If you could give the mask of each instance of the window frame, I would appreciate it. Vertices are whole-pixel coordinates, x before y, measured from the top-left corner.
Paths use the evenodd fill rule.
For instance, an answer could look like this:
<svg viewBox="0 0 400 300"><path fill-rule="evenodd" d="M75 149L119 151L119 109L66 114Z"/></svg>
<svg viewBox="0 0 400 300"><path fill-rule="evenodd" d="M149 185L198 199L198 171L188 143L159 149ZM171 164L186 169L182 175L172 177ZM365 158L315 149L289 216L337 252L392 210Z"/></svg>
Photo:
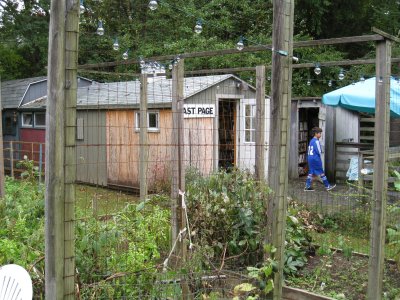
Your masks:
<svg viewBox="0 0 400 300"><path fill-rule="evenodd" d="M21 127L26 128L33 128L34 126L34 113L32 112L22 112L21 115ZM26 115L31 115L31 124L25 124Z"/></svg>
<svg viewBox="0 0 400 300"><path fill-rule="evenodd" d="M44 112L34 112L33 115L33 120L34 118L33 122L34 128L45 128L46 126L46 113ZM37 115L44 115L44 125L38 125L37 122Z"/></svg>
<svg viewBox="0 0 400 300"><path fill-rule="evenodd" d="M148 132L160 132L160 112L157 110L152 110L147 112L147 126ZM135 111L135 131L138 132L140 131L140 123L139 125L140 119L140 111ZM150 127L150 114L155 114L156 116L156 127Z"/></svg>
<svg viewBox="0 0 400 300"><path fill-rule="evenodd" d="M256 114L256 105L247 103L245 104L244 105L244 143L251 144L255 144L255 140L256 126L255 122ZM250 115L247 115L247 107L250 107ZM246 133L249 132L250 134L250 140L247 140L247 136ZM246 120L249 119L249 123L250 127L248 129Z"/></svg>

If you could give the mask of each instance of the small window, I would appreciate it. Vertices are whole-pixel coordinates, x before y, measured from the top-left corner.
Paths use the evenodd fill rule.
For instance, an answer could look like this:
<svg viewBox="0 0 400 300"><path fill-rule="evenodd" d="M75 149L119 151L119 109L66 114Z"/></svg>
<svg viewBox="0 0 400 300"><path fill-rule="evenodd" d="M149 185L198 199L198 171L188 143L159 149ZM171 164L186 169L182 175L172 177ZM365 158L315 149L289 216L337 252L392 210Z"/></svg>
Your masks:
<svg viewBox="0 0 400 300"><path fill-rule="evenodd" d="M246 104L245 107L245 129L244 127L245 133L245 142L252 143L256 142L255 141L255 122L256 106L254 105Z"/></svg>
<svg viewBox="0 0 400 300"><path fill-rule="evenodd" d="M77 136L77 140L84 140L84 119L82 118L77 118L77 130L76 132Z"/></svg>
<svg viewBox="0 0 400 300"><path fill-rule="evenodd" d="M159 131L159 114L158 110L157 112L151 111L153 112L148 112L148 118L147 123L149 132L150 131ZM135 115L135 128L136 130L140 130L140 112L136 112Z"/></svg>
<svg viewBox="0 0 400 300"><path fill-rule="evenodd" d="M45 127L46 125L46 114L43 112L36 112L34 115L34 127Z"/></svg>
<svg viewBox="0 0 400 300"><path fill-rule="evenodd" d="M7 111L2 115L4 115L3 120L3 134L6 135L11 135L15 136L16 135L17 127L17 119L18 119L16 111L12 112L11 111Z"/></svg>
<svg viewBox="0 0 400 300"><path fill-rule="evenodd" d="M22 113L22 127L33 127L33 113Z"/></svg>

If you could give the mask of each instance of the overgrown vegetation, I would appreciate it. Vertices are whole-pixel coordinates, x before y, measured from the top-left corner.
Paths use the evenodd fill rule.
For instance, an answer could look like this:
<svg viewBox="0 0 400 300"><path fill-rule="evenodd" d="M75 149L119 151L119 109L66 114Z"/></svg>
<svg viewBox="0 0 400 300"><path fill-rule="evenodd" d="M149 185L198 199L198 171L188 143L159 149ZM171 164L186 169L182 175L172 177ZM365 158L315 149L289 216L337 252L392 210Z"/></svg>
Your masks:
<svg viewBox="0 0 400 300"><path fill-rule="evenodd" d="M170 200L169 196L155 195L145 202L136 202L134 198L122 198L120 193L108 191L103 195L118 204L112 212L101 207L94 213L93 199L102 202L102 190L79 186L77 192L76 225L76 263L78 290L81 299L146 298L160 296L173 297L181 294L180 285L160 284L160 278L173 279L187 277L190 282L198 282L199 273L232 270L246 275L235 286L231 286L229 295L238 299L255 299L266 296L274 287L273 277L277 269L274 258L275 248L265 244L264 237L266 225L266 203L271 193L267 186L256 181L249 173L234 169L215 173L206 178L193 169L186 173L186 202L188 210L192 245L187 263L178 271L174 265L162 265L170 250ZM341 249L341 264L358 260L353 254L354 247L349 236L363 238L362 234L357 234L357 230L364 231L369 229L369 214L361 209L350 214L338 213L323 217L311 212L292 200L288 207L284 272L287 280L292 284L337 297L341 293L333 282L339 278L354 280L356 273L366 269L365 265L352 266L353 275L338 275L329 273L338 253L333 247ZM43 295L44 281L44 188L28 176L22 180L6 179L6 197L0 201L0 264L17 263L28 269L33 279L36 295ZM198 283L189 285L193 295L207 299L217 299L223 296L210 285L206 288ZM392 223L388 228L388 246L398 250L395 254L399 258L399 225ZM316 249L312 248L310 235L313 231L320 232L320 246ZM390 297L399 292L392 286L398 281L389 279L385 289ZM388 214L397 217L400 212L397 206L390 206ZM318 254L320 266L310 270L316 261L312 254ZM351 284L349 290L355 293L365 290ZM333 233L335 240L331 240L329 232ZM31 166L25 162L28 171Z"/></svg>

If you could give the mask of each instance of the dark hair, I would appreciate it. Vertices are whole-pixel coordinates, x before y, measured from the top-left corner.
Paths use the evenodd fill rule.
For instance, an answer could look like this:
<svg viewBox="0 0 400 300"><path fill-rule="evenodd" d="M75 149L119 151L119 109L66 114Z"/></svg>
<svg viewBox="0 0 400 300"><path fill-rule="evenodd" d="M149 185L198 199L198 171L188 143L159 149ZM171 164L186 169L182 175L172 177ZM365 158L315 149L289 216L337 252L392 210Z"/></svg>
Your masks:
<svg viewBox="0 0 400 300"><path fill-rule="evenodd" d="M313 127L312 130L312 136L316 135L314 134L321 133L323 130L321 128L317 127Z"/></svg>

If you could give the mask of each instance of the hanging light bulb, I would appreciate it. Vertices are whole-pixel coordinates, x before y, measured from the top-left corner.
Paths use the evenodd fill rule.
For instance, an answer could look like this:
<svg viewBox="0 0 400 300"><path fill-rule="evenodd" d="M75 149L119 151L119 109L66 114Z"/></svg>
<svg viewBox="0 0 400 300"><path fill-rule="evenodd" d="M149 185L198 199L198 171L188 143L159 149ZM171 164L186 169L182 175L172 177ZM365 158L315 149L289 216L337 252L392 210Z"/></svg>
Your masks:
<svg viewBox="0 0 400 300"><path fill-rule="evenodd" d="M345 70L341 69L338 75L338 79L341 80L343 80L345 76L344 71Z"/></svg>
<svg viewBox="0 0 400 300"><path fill-rule="evenodd" d="M178 56L173 60L173 64L176 65L179 63L180 59L180 57Z"/></svg>
<svg viewBox="0 0 400 300"><path fill-rule="evenodd" d="M149 3L148 8L149 6L150 10L154 10L153 11L157 9L158 5L158 2L155 0L151 0Z"/></svg>
<svg viewBox="0 0 400 300"><path fill-rule="evenodd" d="M113 44L113 50L117 51L118 49L119 51L119 45L118 40L116 37Z"/></svg>
<svg viewBox="0 0 400 300"><path fill-rule="evenodd" d="M328 85L330 88L332 85L332 80L329 80Z"/></svg>
<svg viewBox="0 0 400 300"><path fill-rule="evenodd" d="M199 19L196 23L195 28L194 26L194 30L196 34L200 34L201 33L203 29L202 24L202 20Z"/></svg>
<svg viewBox="0 0 400 300"><path fill-rule="evenodd" d="M244 41L243 36L242 38L241 36L239 41L236 45L236 49L239 51L243 50L244 48Z"/></svg>
<svg viewBox="0 0 400 300"><path fill-rule="evenodd" d="M315 63L314 73L317 75L321 74L321 69L319 63L317 63L316 65Z"/></svg>
<svg viewBox="0 0 400 300"><path fill-rule="evenodd" d="M307 84L309 87L311 85L311 81L312 80L308 79Z"/></svg>
<svg viewBox="0 0 400 300"><path fill-rule="evenodd" d="M128 53L129 50L127 50L123 53L122 58L125 60L127 60L129 56Z"/></svg>
<svg viewBox="0 0 400 300"><path fill-rule="evenodd" d="M104 33L103 22L101 21L98 22L98 27L96 33L101 36L105 34Z"/></svg>
<svg viewBox="0 0 400 300"><path fill-rule="evenodd" d="M361 82L365 82L365 79L363 75L361 75L360 80Z"/></svg>
<svg viewBox="0 0 400 300"><path fill-rule="evenodd" d="M81 15L83 12L84 14L85 8L83 4L83 0L80 0L80 11Z"/></svg>
<svg viewBox="0 0 400 300"><path fill-rule="evenodd" d="M144 68L146 64L144 59L142 58L144 57L140 57L139 60L139 64L141 69L143 69Z"/></svg>

